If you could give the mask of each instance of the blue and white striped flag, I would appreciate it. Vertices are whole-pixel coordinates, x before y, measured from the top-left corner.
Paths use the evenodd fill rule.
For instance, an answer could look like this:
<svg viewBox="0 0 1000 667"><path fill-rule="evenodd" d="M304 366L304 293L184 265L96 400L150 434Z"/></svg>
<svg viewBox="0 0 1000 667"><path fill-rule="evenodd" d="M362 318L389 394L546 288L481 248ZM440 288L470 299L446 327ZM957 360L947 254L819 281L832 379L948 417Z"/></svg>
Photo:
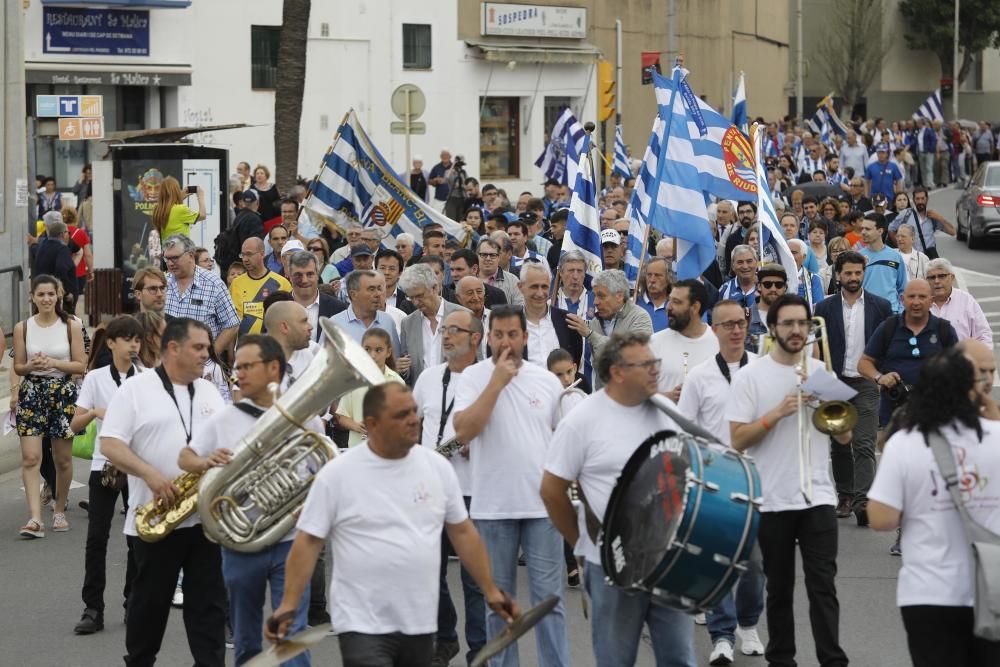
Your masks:
<svg viewBox="0 0 1000 667"><path fill-rule="evenodd" d="M585 284L589 289L591 280L603 269L603 258L600 237L601 230L599 213L596 204L596 187L590 162L589 149L589 137L584 136L583 149L579 156L575 169L575 179L561 253L565 253L571 250L579 250L586 260L586 271ZM571 146L569 152L576 153Z"/></svg>
<svg viewBox="0 0 1000 667"><path fill-rule="evenodd" d="M643 248L648 238L648 220L653 201L650 192L654 190L660 149L660 143L663 133L663 122L657 114L654 119L651 133L626 213L626 217L630 222L625 257L625 272L631 286L635 286L639 276L643 254Z"/></svg>
<svg viewBox="0 0 1000 667"><path fill-rule="evenodd" d="M815 136L822 136L824 133L824 125L827 138L824 142L828 145L832 145L832 136L829 135L831 131L846 139L848 129L833 108L833 92L825 97L817 104L817 108L812 118L806 122Z"/></svg>
<svg viewBox="0 0 1000 667"><path fill-rule="evenodd" d="M932 121L943 121L944 119L940 88L935 90L917 110L913 115L913 119L923 118Z"/></svg>
<svg viewBox="0 0 1000 667"><path fill-rule="evenodd" d="M686 81L686 71L675 66L671 80L653 72L659 115L663 122L663 132L659 144L663 148L660 152L655 179L645 190L656 195L648 217L653 227L666 235L677 239L676 273L679 279L698 278L715 258L716 246L708 221L707 210L710 193L721 198L740 200L755 196L757 189L753 151L748 139L723 116L695 95Z"/></svg>
<svg viewBox="0 0 1000 667"><path fill-rule="evenodd" d="M733 95L732 124L738 128L745 136L749 135L748 121L746 103L745 76L741 70L737 87Z"/></svg>
<svg viewBox="0 0 1000 667"><path fill-rule="evenodd" d="M758 217L761 227L759 238L761 248L757 249L758 255L763 256L761 249L770 244L776 251L780 262L785 269L786 275L787 293L796 294L798 289L798 270L782 231L770 194L763 158L763 138L766 128L755 123L752 129L752 138L754 146Z"/></svg>
<svg viewBox="0 0 1000 667"><path fill-rule="evenodd" d="M622 129L621 125L617 125L615 132L615 141L614 154L612 168L612 173L616 173L621 175L625 180L632 177L631 169L623 137Z"/></svg>
<svg viewBox="0 0 1000 667"><path fill-rule="evenodd" d="M543 171L546 179L554 179L567 184L572 188L573 182L569 177L567 170L568 158L567 145L571 143L578 154L582 149L583 140L586 134L583 127L568 107L563 110L553 127L546 148L534 163Z"/></svg>
<svg viewBox="0 0 1000 667"><path fill-rule="evenodd" d="M346 233L347 223L353 221L379 232L383 246L394 249L396 235L405 232L410 233L420 243L423 227L431 222L440 224L447 235L461 241L466 237L465 229L424 202L402 181L376 148L362 127L353 109L346 114L333 143L324 156L320 171L310 186L310 191L304 205L310 212L330 221Z"/></svg>

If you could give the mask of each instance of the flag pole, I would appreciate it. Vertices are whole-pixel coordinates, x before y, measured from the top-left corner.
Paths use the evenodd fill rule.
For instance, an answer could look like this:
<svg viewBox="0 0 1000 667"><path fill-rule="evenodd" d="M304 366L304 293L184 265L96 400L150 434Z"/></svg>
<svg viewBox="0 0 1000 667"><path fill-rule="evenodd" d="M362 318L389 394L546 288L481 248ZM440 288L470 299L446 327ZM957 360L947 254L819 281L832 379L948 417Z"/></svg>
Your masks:
<svg viewBox="0 0 1000 667"><path fill-rule="evenodd" d="M640 282L643 276L643 268L646 257L651 229L651 224L648 223L644 226L646 227L641 251L636 282L636 288L633 295L633 302L638 304ZM675 248L675 255L676 253L676 246Z"/></svg>

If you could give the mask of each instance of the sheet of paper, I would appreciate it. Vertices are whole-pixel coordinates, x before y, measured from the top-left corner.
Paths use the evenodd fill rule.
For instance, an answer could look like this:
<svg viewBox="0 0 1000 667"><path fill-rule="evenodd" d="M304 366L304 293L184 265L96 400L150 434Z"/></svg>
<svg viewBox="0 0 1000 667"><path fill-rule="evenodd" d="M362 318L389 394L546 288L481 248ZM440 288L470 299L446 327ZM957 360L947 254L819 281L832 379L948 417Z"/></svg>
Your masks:
<svg viewBox="0 0 1000 667"><path fill-rule="evenodd" d="M802 386L803 393L812 395L821 401L842 400L849 400L857 394L855 390L824 369L812 372Z"/></svg>

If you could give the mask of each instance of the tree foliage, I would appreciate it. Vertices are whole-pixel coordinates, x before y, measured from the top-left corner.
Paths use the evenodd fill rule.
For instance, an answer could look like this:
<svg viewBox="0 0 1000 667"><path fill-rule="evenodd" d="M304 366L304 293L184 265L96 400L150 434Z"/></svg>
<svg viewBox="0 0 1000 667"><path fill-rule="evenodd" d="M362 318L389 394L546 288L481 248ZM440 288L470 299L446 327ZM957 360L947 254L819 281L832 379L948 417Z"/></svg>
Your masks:
<svg viewBox="0 0 1000 667"><path fill-rule="evenodd" d="M836 94L844 100L844 108L850 110L862 98L881 70L882 62L889 49L891 40L882 35L882 0L841 0L832 14L830 23L824 31L825 35L818 47L819 62L818 67L831 83Z"/></svg>
<svg viewBox="0 0 1000 667"><path fill-rule="evenodd" d="M904 33L907 46L915 50L929 50L938 57L942 71L942 78L951 78L954 70L954 5L952 1L934 0L902 0L899 5L900 12L904 19ZM960 70L956 87L964 81L970 71L975 55L987 48L1000 48L1000 3L995 0L961 0L959 18Z"/></svg>
<svg viewBox="0 0 1000 667"><path fill-rule="evenodd" d="M309 17L311 9L311 0L283 0L282 25L280 34L277 61L278 77L275 86L274 120L275 182L280 192L286 193L296 184L301 119L306 69L306 53Z"/></svg>

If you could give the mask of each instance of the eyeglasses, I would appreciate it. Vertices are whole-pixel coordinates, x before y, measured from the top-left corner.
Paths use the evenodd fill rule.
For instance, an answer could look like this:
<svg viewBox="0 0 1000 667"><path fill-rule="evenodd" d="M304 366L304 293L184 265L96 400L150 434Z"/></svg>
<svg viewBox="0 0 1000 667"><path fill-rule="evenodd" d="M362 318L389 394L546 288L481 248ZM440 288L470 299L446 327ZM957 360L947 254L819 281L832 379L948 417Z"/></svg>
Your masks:
<svg viewBox="0 0 1000 667"><path fill-rule="evenodd" d="M166 263L174 263L178 262L184 253L179 254L171 256L163 255L163 258Z"/></svg>
<svg viewBox="0 0 1000 667"><path fill-rule="evenodd" d="M499 253L479 252L478 255L479 257L489 259L494 259L499 257Z"/></svg>
<svg viewBox="0 0 1000 667"><path fill-rule="evenodd" d="M460 327L456 325L449 325L451 326L442 327L442 330L450 335L456 335L460 332L469 334L473 333L472 330Z"/></svg>
<svg viewBox="0 0 1000 667"><path fill-rule="evenodd" d="M323 248L319 246L309 246L307 249L311 252L324 252Z"/></svg>
<svg viewBox="0 0 1000 667"><path fill-rule="evenodd" d="M722 328L726 331L730 332L736 329L746 329L748 326L748 322L744 319L737 320L733 320L714 323Z"/></svg>
<svg viewBox="0 0 1000 667"><path fill-rule="evenodd" d="M241 259L254 256L262 253L255 251L251 251L249 252L242 252L239 254L239 258Z"/></svg>
<svg viewBox="0 0 1000 667"><path fill-rule="evenodd" d="M921 356L921 352L918 346L918 340L915 336L911 336L908 340L909 345L912 347L911 352L912 356L918 358Z"/></svg>
<svg viewBox="0 0 1000 667"><path fill-rule="evenodd" d="M785 287L786 283L783 281L762 281L760 284L762 288L769 289L780 289Z"/></svg>
<svg viewBox="0 0 1000 667"><path fill-rule="evenodd" d="M811 326L812 322L810 319L803 319L801 320L784 320L776 322L777 326L787 329L792 329L799 328L808 330Z"/></svg>
<svg viewBox="0 0 1000 667"><path fill-rule="evenodd" d="M952 275L947 273L943 273L941 274L927 275L926 278L928 281L932 281L945 280Z"/></svg>
<svg viewBox="0 0 1000 667"><path fill-rule="evenodd" d="M157 293L166 292L166 285L150 285L142 287L142 291Z"/></svg>
<svg viewBox="0 0 1000 667"><path fill-rule="evenodd" d="M619 367L626 368L639 368L647 371L659 371L663 360L657 359L650 359L642 362L627 363L623 362L624 363L613 364Z"/></svg>
<svg viewBox="0 0 1000 667"><path fill-rule="evenodd" d="M234 373L248 372L255 366L266 362L262 360L257 361L249 362L242 364L234 365L232 369Z"/></svg>

